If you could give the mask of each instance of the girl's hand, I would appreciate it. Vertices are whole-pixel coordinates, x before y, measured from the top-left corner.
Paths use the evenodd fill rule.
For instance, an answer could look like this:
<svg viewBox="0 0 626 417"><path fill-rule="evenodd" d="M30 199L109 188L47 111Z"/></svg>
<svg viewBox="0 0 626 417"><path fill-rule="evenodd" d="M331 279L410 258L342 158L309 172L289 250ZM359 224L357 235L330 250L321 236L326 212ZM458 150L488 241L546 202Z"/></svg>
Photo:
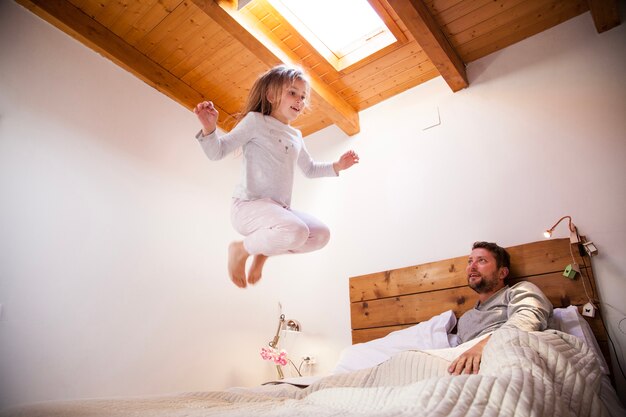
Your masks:
<svg viewBox="0 0 626 417"><path fill-rule="evenodd" d="M205 136L215 131L218 117L219 113L215 108L211 101L204 101L196 106L193 111L194 111L203 127L202 134Z"/></svg>
<svg viewBox="0 0 626 417"><path fill-rule="evenodd" d="M359 162L359 156L352 149L343 154L338 161L333 164L333 167L336 173L338 173L342 170L347 169L351 167L355 164Z"/></svg>

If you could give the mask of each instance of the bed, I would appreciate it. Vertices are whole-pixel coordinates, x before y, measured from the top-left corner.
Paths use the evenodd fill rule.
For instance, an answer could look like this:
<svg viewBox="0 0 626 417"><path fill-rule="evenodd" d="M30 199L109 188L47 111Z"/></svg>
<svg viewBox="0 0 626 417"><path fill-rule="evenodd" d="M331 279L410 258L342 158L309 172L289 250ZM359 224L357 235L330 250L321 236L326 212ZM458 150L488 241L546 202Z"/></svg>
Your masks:
<svg viewBox="0 0 626 417"><path fill-rule="evenodd" d="M578 311L590 300L598 299L589 257L581 257L576 245L570 246L568 238L531 243L510 248L512 282L530 280L544 291L555 307L555 315L547 331L530 333L506 329L495 330L484 351L479 375L450 376L446 370L451 360L473 344L476 340L455 347L453 330L458 316L474 305L476 297L467 287L464 273L467 256L349 278L353 346L346 347L333 374L304 382L269 384L257 387L149 398L72 401L38 404L2 412L1 416L41 417L101 417L135 416L139 417L250 416L592 416L624 416L625 412L615 394L608 376L609 362L607 338L599 316L583 318ZM563 276L564 267L574 262L580 266L580 272L572 279Z"/></svg>

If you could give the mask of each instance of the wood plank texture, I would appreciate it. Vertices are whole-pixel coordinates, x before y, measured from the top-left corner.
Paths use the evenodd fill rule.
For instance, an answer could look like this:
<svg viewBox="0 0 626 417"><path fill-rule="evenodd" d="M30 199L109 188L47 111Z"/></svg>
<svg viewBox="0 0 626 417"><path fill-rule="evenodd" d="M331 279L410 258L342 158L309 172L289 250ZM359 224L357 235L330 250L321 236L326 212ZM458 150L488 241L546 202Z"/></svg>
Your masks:
<svg viewBox="0 0 626 417"><path fill-rule="evenodd" d="M408 39L402 28L398 24L398 20L394 19L394 16L391 14L393 10L390 6L387 0L367 0L370 5L377 13L381 19L385 24L389 30L400 44L408 43Z"/></svg>
<svg viewBox="0 0 626 417"><path fill-rule="evenodd" d="M465 69L464 63L441 30L439 26L432 17L427 7L423 4L421 0L389 0L390 5L406 26L417 42L426 53L450 87L455 92L461 89L465 88L469 85Z"/></svg>
<svg viewBox="0 0 626 417"><path fill-rule="evenodd" d="M212 0L194 0L195 4L233 36L270 68L281 63L298 62L298 58L291 51L283 49L273 34L269 31L251 33L252 28L246 21L246 16L231 10L226 10ZM358 133L359 129L358 113L333 90L329 88L326 84L313 74L309 74L311 89L312 100L317 100L320 107L346 134L351 135Z"/></svg>
<svg viewBox="0 0 626 417"><path fill-rule="evenodd" d="M447 310L453 310L458 316L473 306L477 299L476 294L468 286L460 287L387 298L365 301L351 304L351 320L353 329L412 324L427 320L433 316Z"/></svg>
<svg viewBox="0 0 626 417"><path fill-rule="evenodd" d="M289 62L303 66L312 79L312 107L293 124L306 135L336 123L348 136L359 131L358 112L426 81L442 75L453 91L468 85L464 65L589 11L599 33L620 24L617 0L367 0L400 40L339 71L325 59L265 0L255 0L237 12L233 11L234 0L17 0L20 4L186 107L191 108L199 100L210 99L221 109L219 126L228 131L242 107L255 78L279 62Z"/></svg>
<svg viewBox="0 0 626 417"><path fill-rule="evenodd" d="M468 287L465 269L468 255L349 278L350 307L353 343L360 343L384 336L390 332L418 323L447 310L452 310L458 317L474 306L477 300L477 294ZM554 307L566 307L570 305L581 307L590 300L597 300L594 276L588 256L582 257L577 244L570 245L569 239L552 239L506 248L511 257L509 286L521 281L529 281L541 288ZM607 342L607 336L598 314L595 318L587 318L600 344ZM572 279L563 276L563 271L567 265L574 263L579 265L581 271Z"/></svg>
<svg viewBox="0 0 626 417"><path fill-rule="evenodd" d="M530 0L515 5L509 9L507 13L495 15L457 34L450 34L449 38L465 62L471 62L482 57L527 38L587 11L586 3L582 0L573 0L566 2L559 0Z"/></svg>
<svg viewBox="0 0 626 417"><path fill-rule="evenodd" d="M412 322L411 324L388 326L359 329L353 329L352 334L352 344L363 343L379 338L383 337L394 331L403 329L415 325ZM608 341L608 337L601 321L596 317L593 318L585 317L595 335L604 356L609 358ZM578 310L582 315L582 305L578 305Z"/></svg>
<svg viewBox="0 0 626 417"><path fill-rule="evenodd" d="M122 39L105 27L68 2L60 1L32 0L18 0L19 3L47 21L51 22L68 34L137 76L145 82L190 109L205 98L202 95L131 46ZM220 123L227 123L233 117L218 106L217 107L220 112Z"/></svg>
<svg viewBox="0 0 626 417"><path fill-rule="evenodd" d="M135 46L148 34L164 19L177 8L181 1L182 0L165 0L163 1L156 1L151 3L151 7L143 12L132 24L124 25L129 28L123 35L124 40L129 44Z"/></svg>
<svg viewBox="0 0 626 417"><path fill-rule="evenodd" d="M473 307L477 299L475 292L468 287L464 278L465 285L462 286L421 292L414 294L365 301L351 304L352 325L354 329L416 323L427 319L446 310L452 310L459 316ZM510 285L522 280L532 282L542 289L554 307L565 307L571 305L582 305L588 300L582 279L571 280L562 276L562 272L560 272L509 280Z"/></svg>
<svg viewBox="0 0 626 417"><path fill-rule="evenodd" d="M588 5L593 18L594 24L598 33L602 33L619 25L620 21L619 9L617 0L587 0Z"/></svg>
<svg viewBox="0 0 626 417"><path fill-rule="evenodd" d="M432 291L436 291L448 288L467 286L465 267L467 263L467 254L456 258L359 276L350 279L350 301L355 302ZM508 249L511 259L511 268L510 275L511 279L523 278L535 275L554 273L563 271L566 265L572 262L571 253L578 264L582 265L583 261L578 251L574 250L570 253L568 245L554 245L555 240L546 240L527 245L522 245L514 247Z"/></svg>

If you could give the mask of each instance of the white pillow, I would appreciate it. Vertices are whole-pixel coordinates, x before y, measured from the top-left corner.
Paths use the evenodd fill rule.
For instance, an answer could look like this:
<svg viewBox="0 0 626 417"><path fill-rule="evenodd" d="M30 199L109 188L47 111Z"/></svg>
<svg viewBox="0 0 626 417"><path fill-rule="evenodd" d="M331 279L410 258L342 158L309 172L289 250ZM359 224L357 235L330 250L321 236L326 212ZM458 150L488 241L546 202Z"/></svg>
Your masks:
<svg viewBox="0 0 626 417"><path fill-rule="evenodd" d="M571 305L565 308L555 308L548 327L557 330L570 334L582 340L595 354L599 362L600 367L605 375L610 373L606 362L591 328L585 318L581 316L576 306Z"/></svg>
<svg viewBox="0 0 626 417"><path fill-rule="evenodd" d="M341 354L340 359L332 373L335 374L368 368L379 364L387 360L394 354L408 350L437 349L451 347L448 338L448 334L456 324L456 318L451 309L428 320L402 330L395 331L382 338L377 339L364 343L355 344L344 349Z"/></svg>

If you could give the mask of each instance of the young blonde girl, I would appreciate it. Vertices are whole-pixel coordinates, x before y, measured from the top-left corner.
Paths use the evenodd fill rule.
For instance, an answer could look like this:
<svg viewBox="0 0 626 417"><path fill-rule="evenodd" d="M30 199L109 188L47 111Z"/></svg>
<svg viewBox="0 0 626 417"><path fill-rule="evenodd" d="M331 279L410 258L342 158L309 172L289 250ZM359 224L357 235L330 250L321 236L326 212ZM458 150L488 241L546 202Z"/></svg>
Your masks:
<svg viewBox="0 0 626 417"><path fill-rule="evenodd" d="M339 172L349 168L360 160L354 151L345 152L335 163L322 163L313 161L304 144L300 130L289 126L305 108L309 95L310 87L304 73L299 69L286 66L276 66L260 77L252 87L240 121L231 132L220 136L216 131L218 113L212 102L206 101L198 104L194 110L202 126L202 130L196 136L209 159L217 161L236 149L241 148L243 155L242 180L234 191L231 212L231 220L235 229L246 238L241 241L234 241L228 247L228 268L230 279L240 288L257 283L261 278L263 266L269 256L291 253L303 253L320 249L327 244L330 234L328 227L312 216L292 209L291 202L294 171L296 164L308 178L338 176ZM246 261L251 255L253 260L246 275Z"/></svg>

